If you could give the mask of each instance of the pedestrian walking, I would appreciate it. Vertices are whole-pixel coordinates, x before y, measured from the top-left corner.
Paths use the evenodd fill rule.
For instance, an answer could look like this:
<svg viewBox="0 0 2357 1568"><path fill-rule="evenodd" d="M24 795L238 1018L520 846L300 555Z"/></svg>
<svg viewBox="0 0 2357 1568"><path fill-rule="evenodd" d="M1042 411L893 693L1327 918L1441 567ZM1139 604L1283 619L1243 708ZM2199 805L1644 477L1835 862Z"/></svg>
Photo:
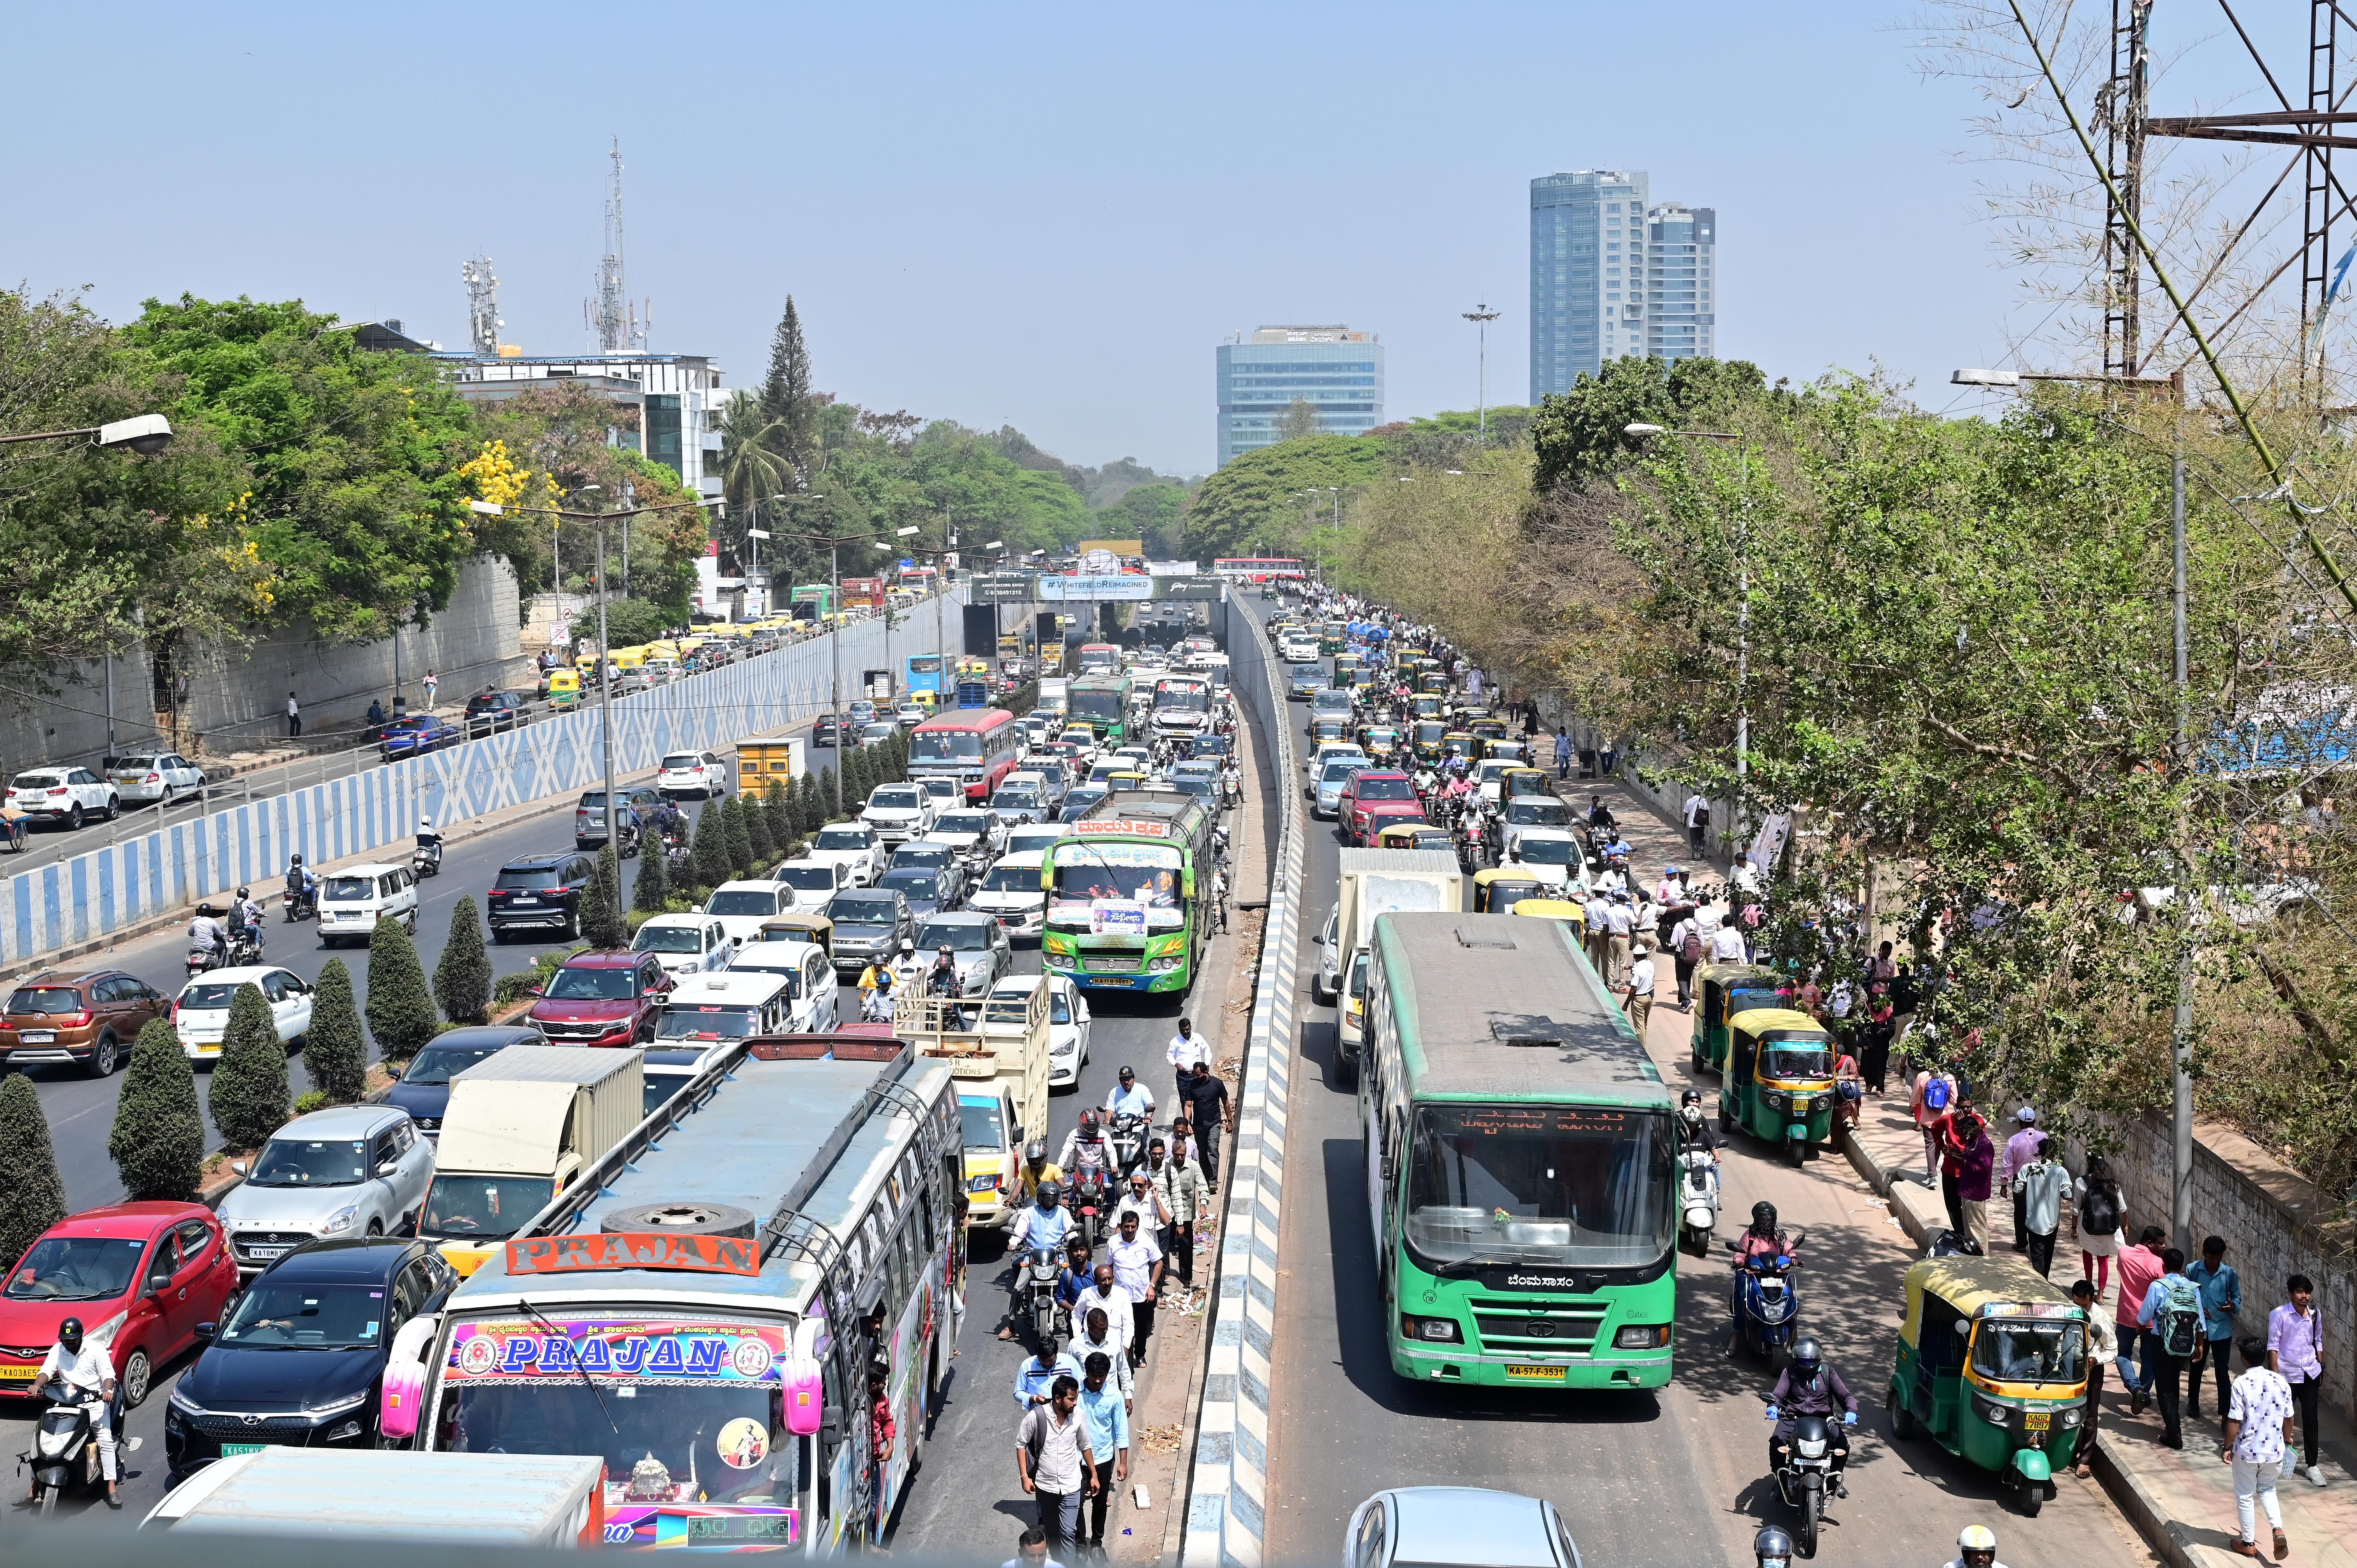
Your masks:
<svg viewBox="0 0 2357 1568"><path fill-rule="evenodd" d="M2199 1291L2203 1318L2203 1338L2189 1369L2184 1410L2189 1418L2200 1416L2201 1381L2206 1365L2215 1381L2217 1407L2222 1415L2228 1410L2233 1376L2231 1366L2235 1318L2241 1307L2238 1271L2224 1262L2227 1247L2223 1238L2213 1235L2203 1240L2201 1257L2185 1271Z"/></svg>
<svg viewBox="0 0 2357 1568"><path fill-rule="evenodd" d="M429 666L421 682L426 711L430 714L435 710L438 687L438 676L433 668Z"/></svg>
<svg viewBox="0 0 2357 1568"><path fill-rule="evenodd" d="M1749 962L1750 955L1749 944L1742 929L1734 923L1720 924L1711 934L1706 945L1706 961L1717 964Z"/></svg>
<svg viewBox="0 0 2357 1568"><path fill-rule="evenodd" d="M297 738L302 735L302 722L299 705L296 693L291 690L286 702L285 713L288 738Z"/></svg>
<svg viewBox="0 0 2357 1568"><path fill-rule="evenodd" d="M2291 1437L2293 1400L2287 1380L2268 1367L2269 1353L2265 1341L2250 1337L2240 1347L2245 1369L2231 1384L2231 1397L2224 1412L2224 1440L2220 1457L2233 1467L2240 1537L2233 1548L2239 1555L2260 1557L2255 1542L2256 1512L2263 1508L2272 1529L2274 1559L2280 1562L2290 1554L2276 1487Z"/></svg>
<svg viewBox="0 0 2357 1568"><path fill-rule="evenodd" d="M1207 1060L1198 1062L1187 1089L1187 1104L1201 1156L1201 1168L1205 1187L1215 1194L1219 1188L1222 1128L1233 1131L1234 1110L1226 1083Z"/></svg>
<svg viewBox="0 0 2357 1568"><path fill-rule="evenodd" d="M1957 1195L1963 1231L1986 1252L1989 1243L1987 1208L1996 1152L1979 1114L1966 1106L1958 1112Z"/></svg>
<svg viewBox="0 0 2357 1568"><path fill-rule="evenodd" d="M1690 1011L1693 1000L1693 976L1703 957L1703 940L1697 923L1697 912L1689 907L1686 913L1673 928L1669 940L1674 968L1679 1009Z"/></svg>
<svg viewBox="0 0 2357 1568"><path fill-rule="evenodd" d="M2147 1386L2163 1422L2165 1447L2182 1448L2180 1394L2184 1371L2190 1366L2202 1340L2202 1321L2200 1288L2185 1276L2185 1259L2181 1250L2171 1246L2162 1252L2163 1275L2148 1285L2137 1322L2147 1336L2147 1363L2144 1369Z"/></svg>
<svg viewBox="0 0 2357 1568"><path fill-rule="evenodd" d="M2092 1460L2101 1407L2101 1396L2107 1371L2118 1361L2119 1337L2115 1326L2094 1310L2097 1294L2093 1281L2083 1278L2071 1285L2071 1297L2085 1315L2088 1341L2088 1380L2083 1428L2074 1453L2073 1473L2082 1479L2092 1476Z"/></svg>
<svg viewBox="0 0 2357 1568"><path fill-rule="evenodd" d="M2052 1140L2041 1135L2034 1157L2015 1176L2016 1192L2022 1204L2020 1224L2030 1265L2044 1277L2050 1277L2060 1223L2061 1200L2068 1180L2068 1170L2052 1157Z"/></svg>
<svg viewBox="0 0 2357 1568"><path fill-rule="evenodd" d="M2294 1473L2304 1473L2313 1486L2320 1487L2327 1484L2320 1468L2320 1393L2323 1372L2320 1311L2315 1305L2313 1282L2304 1273L2294 1273L2285 1282L2288 1300L2272 1310L2269 1316L2267 1340L2268 1366L2286 1378L2298 1415L2305 1465L2294 1466Z"/></svg>
<svg viewBox="0 0 2357 1568"><path fill-rule="evenodd" d="M1049 1553L1046 1532L1035 1525L1024 1530L1019 1535L1017 1556L1003 1563L1000 1568L1069 1568L1065 1564L1052 1558Z"/></svg>
<svg viewBox="0 0 2357 1568"><path fill-rule="evenodd" d="M1923 1144L1926 1164L1922 1183L1927 1188L1934 1184L1934 1174L1941 1169L1941 1123L1956 1099L1956 1086L1953 1076L1928 1063L1915 1077L1910 1097L1910 1112Z"/></svg>
<svg viewBox="0 0 2357 1568"><path fill-rule="evenodd" d="M1630 968L1624 991L1624 1010L1631 1027L1641 1043L1644 1040L1656 988L1656 973L1651 944L1640 939L1633 950L1634 957Z"/></svg>
<svg viewBox="0 0 2357 1568"><path fill-rule="evenodd" d="M1131 1296L1136 1330L1130 1350L1133 1365L1142 1365L1154 1327L1160 1284L1166 1265L1162 1251L1151 1235L1142 1231L1137 1210L1123 1211L1118 1232L1107 1249L1115 1283Z"/></svg>
<svg viewBox="0 0 2357 1568"><path fill-rule="evenodd" d="M1573 755L1573 747L1566 730L1559 726L1554 739L1554 755L1559 780L1568 779Z"/></svg>
<svg viewBox="0 0 2357 1568"><path fill-rule="evenodd" d="M2024 1225L2025 1196L2016 1184L2017 1173L2036 1159L2043 1139L2037 1127L2037 1114L2033 1107L2025 1105L2015 1113L2018 1128L2006 1142L2001 1179L2004 1187L2012 1196L2014 1248L2016 1251L2027 1253L2028 1246Z"/></svg>
<svg viewBox="0 0 2357 1568"><path fill-rule="evenodd" d="M1860 1058L1861 1077L1867 1090L1880 1098L1886 1091L1889 1058L1894 1031L1894 1015L1892 1004L1887 995L1876 997L1869 1007L1866 1024L1860 1032Z"/></svg>
<svg viewBox="0 0 2357 1568"><path fill-rule="evenodd" d="M1101 1352L1087 1357L1078 1406L1087 1431L1088 1444L1100 1482L1088 1499L1086 1529L1082 1543L1099 1553L1103 1552L1103 1533L1114 1486L1128 1480L1131 1443L1128 1402L1112 1380L1112 1358Z"/></svg>
<svg viewBox="0 0 2357 1568"><path fill-rule="evenodd" d="M1092 1285L1078 1294L1072 1307L1075 1321L1083 1321L1088 1314L1100 1308L1104 1311L1126 1355L1132 1353L1137 1340L1135 1298L1116 1282L1114 1267L1110 1262L1100 1262L1093 1267Z"/></svg>
<svg viewBox="0 0 2357 1568"><path fill-rule="evenodd" d="M2151 1396L2152 1357L2141 1318L2144 1303L2151 1286L2166 1273L2159 1245L2167 1235L2161 1227L2150 1225L2144 1228L2136 1245L2123 1248L2118 1254L2120 1283L2115 1317L2122 1337L2121 1381L2131 1391L2131 1414L2141 1414Z"/></svg>
<svg viewBox="0 0 2357 1568"><path fill-rule="evenodd" d="M1200 1169L1190 1161L1176 1161L1169 1156L1165 1139L1157 1136L1149 1142L1146 1170L1171 1219L1159 1240L1167 1255L1174 1257L1181 1284L1192 1286L1193 1231L1204 1186Z"/></svg>
<svg viewBox="0 0 2357 1568"><path fill-rule="evenodd" d="M1049 1403L1057 1380L1067 1377L1077 1382L1082 1367L1070 1352L1060 1351L1052 1334L1043 1337L1033 1358L1019 1365L1013 1384L1013 1397L1019 1411L1027 1411Z"/></svg>
<svg viewBox="0 0 2357 1568"><path fill-rule="evenodd" d="M1108 1356L1114 1368L1115 1383L1125 1402L1134 1402L1134 1370L1128 1359L1126 1338L1114 1326L1104 1306L1092 1306L1077 1320L1071 1353L1079 1359L1083 1368L1094 1354Z"/></svg>
<svg viewBox="0 0 2357 1568"><path fill-rule="evenodd" d="M1017 1426L1017 1442L1019 1482L1025 1493L1036 1498L1039 1528L1045 1532L1049 1552L1078 1546L1081 1503L1096 1487L1098 1475L1083 1422L1078 1412L1080 1381L1064 1374L1054 1380L1048 1403L1031 1409Z"/></svg>
<svg viewBox="0 0 2357 1568"><path fill-rule="evenodd" d="M2107 1286L2111 1263L2126 1241L2121 1230L2124 1204L2119 1186L2110 1174L2107 1161L2101 1155L2089 1156L2085 1174L2073 1181L2075 1227L2083 1254L2083 1273L2094 1280L2096 1298L2100 1300Z"/></svg>
<svg viewBox="0 0 2357 1568"><path fill-rule="evenodd" d="M1209 1048L1200 1036L1196 1034L1190 1018L1183 1016L1178 1020L1177 1033L1168 1043L1167 1056L1172 1070L1178 1105L1183 1106L1187 1101L1194 1067L1210 1059Z"/></svg>

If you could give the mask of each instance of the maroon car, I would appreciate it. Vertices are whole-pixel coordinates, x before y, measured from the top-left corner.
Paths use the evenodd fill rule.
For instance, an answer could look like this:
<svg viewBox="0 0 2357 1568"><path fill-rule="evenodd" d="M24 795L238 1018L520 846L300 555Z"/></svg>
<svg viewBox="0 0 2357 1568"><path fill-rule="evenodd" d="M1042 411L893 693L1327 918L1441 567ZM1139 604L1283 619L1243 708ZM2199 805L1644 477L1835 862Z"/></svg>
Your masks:
<svg viewBox="0 0 2357 1568"><path fill-rule="evenodd" d="M624 1047L653 1041L661 1013L673 984L652 952L609 950L578 954L558 968L525 1020L552 1043L597 1047Z"/></svg>
<svg viewBox="0 0 2357 1568"><path fill-rule="evenodd" d="M1411 779L1405 772L1387 770L1362 770L1351 776L1341 789L1337 814L1351 843L1362 846L1372 843L1377 832L1387 823L1426 821Z"/></svg>

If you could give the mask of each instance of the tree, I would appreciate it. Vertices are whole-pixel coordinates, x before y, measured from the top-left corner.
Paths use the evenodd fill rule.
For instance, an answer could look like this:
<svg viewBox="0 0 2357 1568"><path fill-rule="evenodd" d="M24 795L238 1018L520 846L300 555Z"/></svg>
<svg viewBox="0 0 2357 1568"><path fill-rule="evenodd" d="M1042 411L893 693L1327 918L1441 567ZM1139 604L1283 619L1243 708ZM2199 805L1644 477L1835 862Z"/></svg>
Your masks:
<svg viewBox="0 0 2357 1568"><path fill-rule="evenodd" d="M1181 518L1188 497L1187 488L1178 484L1155 482L1133 487L1123 491L1118 501L1095 514L1103 537L1141 539L1149 559L1184 559L1188 553L1184 546Z"/></svg>
<svg viewBox="0 0 2357 1568"><path fill-rule="evenodd" d="M811 432L812 368L794 300L790 294L774 333L769 365L759 399L759 409L766 424L776 425L775 450L805 473Z"/></svg>
<svg viewBox="0 0 2357 1568"><path fill-rule="evenodd" d="M480 918L471 896L460 896L452 908L448 937L434 976L435 995L445 1018L454 1024L488 1024L492 972Z"/></svg>
<svg viewBox="0 0 2357 1568"><path fill-rule="evenodd" d="M607 634L609 649L627 649L661 639L678 619L669 606L639 597L610 598L607 608ZM594 617L587 624L594 627Z"/></svg>
<svg viewBox="0 0 2357 1568"><path fill-rule="evenodd" d="M10 1269L40 1235L66 1216L63 1186L55 1160L49 1128L32 1081L19 1071L0 1081L0 1256L8 1259Z"/></svg>
<svg viewBox="0 0 2357 1568"><path fill-rule="evenodd" d="M135 1201L196 1201L207 1135L191 1065L171 1021L158 1017L145 1026L134 1045L107 1144L128 1197Z"/></svg>
<svg viewBox="0 0 2357 1568"><path fill-rule="evenodd" d="M799 433L793 421L770 415L760 398L740 390L729 397L721 410L719 426L724 440L719 467L734 538L741 543L746 538L745 530L753 526L759 505L770 498L794 490L801 476L791 456Z"/></svg>
<svg viewBox="0 0 2357 1568"><path fill-rule="evenodd" d="M651 837L642 841L635 875L631 908L636 911L651 915L663 912L670 896L668 855L662 840Z"/></svg>
<svg viewBox="0 0 2357 1568"><path fill-rule="evenodd" d="M1537 459L1536 484L1541 491L1577 488L1631 467L1639 456L1653 450L1653 437L1628 434L1631 424L1652 424L1671 429L1731 430L1738 410L1760 408L1767 400L1767 382L1758 367L1746 361L1695 359L1670 362L1656 359L1624 358L1608 362L1598 376L1581 375L1568 392L1546 396L1530 427Z"/></svg>
<svg viewBox="0 0 2357 1568"><path fill-rule="evenodd" d="M1299 440L1317 435L1324 430L1323 421L1318 406L1307 397L1296 396L1278 421L1279 441Z"/></svg>
<svg viewBox="0 0 2357 1568"><path fill-rule="evenodd" d="M301 1056L313 1084L333 1103L356 1103L365 1097L368 1051L350 975L343 960L334 959L324 964L315 990L312 1023Z"/></svg>
<svg viewBox="0 0 2357 1568"><path fill-rule="evenodd" d="M781 850L770 832L766 800L763 796L749 792L740 797L743 822L749 847L749 856L746 864L756 875L776 863Z"/></svg>
<svg viewBox="0 0 2357 1568"><path fill-rule="evenodd" d="M241 983L232 999L221 1051L208 1091L208 1104L214 1122L225 1143L232 1148L257 1149L288 1119L290 1100L285 1048L276 1031L271 1006L257 986Z"/></svg>
<svg viewBox="0 0 2357 1568"><path fill-rule="evenodd" d="M614 843L610 838L601 850L590 880L583 894L580 926L583 937L592 950L604 950L628 947L630 935L627 919L621 910L619 895L619 875Z"/></svg>
<svg viewBox="0 0 2357 1568"><path fill-rule="evenodd" d="M861 745L850 752L845 765L845 801L846 814L856 815L874 788L873 758L869 748Z"/></svg>
<svg viewBox="0 0 2357 1568"><path fill-rule="evenodd" d="M802 837L812 836L827 820L827 802L831 798L823 786L819 772L807 769L797 789L795 830Z"/></svg>
<svg viewBox="0 0 2357 1568"><path fill-rule="evenodd" d="M380 918L370 936L366 1020L374 1043L389 1065L404 1063L438 1032L438 1019L427 981L407 929L395 918Z"/></svg>
<svg viewBox="0 0 2357 1568"><path fill-rule="evenodd" d="M1312 530L1331 525L1334 492L1356 490L1384 476L1390 458L1383 442L1368 437L1346 437L1331 434L1275 444L1237 456L1197 487L1181 518L1192 557L1201 562L1228 555L1312 554Z"/></svg>
<svg viewBox="0 0 2357 1568"><path fill-rule="evenodd" d="M729 795L722 803L723 824L732 875L749 875L755 866L750 835L741 795Z"/></svg>
<svg viewBox="0 0 2357 1568"><path fill-rule="evenodd" d="M796 787L783 778L772 776L768 781L763 796L763 816L771 839L773 853L780 857L789 855L801 835L794 801Z"/></svg>
<svg viewBox="0 0 2357 1568"><path fill-rule="evenodd" d="M730 878L730 856L724 812L717 803L708 802L698 811L691 840L689 864L691 880L695 888L705 893Z"/></svg>

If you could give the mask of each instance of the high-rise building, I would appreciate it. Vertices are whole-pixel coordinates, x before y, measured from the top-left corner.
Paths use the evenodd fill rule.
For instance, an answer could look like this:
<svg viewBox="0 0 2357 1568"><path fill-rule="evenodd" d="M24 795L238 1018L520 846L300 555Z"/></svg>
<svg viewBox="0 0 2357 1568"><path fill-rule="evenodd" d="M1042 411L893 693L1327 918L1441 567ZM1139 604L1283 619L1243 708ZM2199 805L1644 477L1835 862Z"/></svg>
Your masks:
<svg viewBox="0 0 2357 1568"><path fill-rule="evenodd" d="M1265 326L1215 348L1218 464L1280 439L1286 413L1297 399L1316 407L1320 431L1347 435L1360 435L1383 422L1383 350L1373 334L1337 326Z"/></svg>
<svg viewBox="0 0 2357 1568"><path fill-rule="evenodd" d="M1590 169L1539 177L1531 181L1530 324L1530 402L1567 391L1581 374L1594 376L1607 360L1632 354L1677 359L1713 354L1714 209L1651 203L1647 172ZM1665 318L1663 284L1673 286Z"/></svg>

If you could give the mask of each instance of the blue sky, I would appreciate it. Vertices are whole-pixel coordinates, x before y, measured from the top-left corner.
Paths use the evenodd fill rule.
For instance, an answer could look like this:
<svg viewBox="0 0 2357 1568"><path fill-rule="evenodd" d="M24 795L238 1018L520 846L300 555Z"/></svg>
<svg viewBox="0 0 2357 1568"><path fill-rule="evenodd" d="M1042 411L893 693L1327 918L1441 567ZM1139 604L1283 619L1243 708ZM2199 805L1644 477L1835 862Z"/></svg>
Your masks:
<svg viewBox="0 0 2357 1568"><path fill-rule="evenodd" d="M454 347L465 338L461 262L487 251L500 274L507 337L532 352L576 351L598 244L608 135L623 140L632 294L653 298L654 349L715 354L737 385L758 381L784 295L797 295L823 388L872 406L1020 429L1066 459L1092 465L1127 455L1170 472L1210 467L1213 343L1264 321L1343 321L1383 337L1393 418L1474 403L1474 338L1458 314L1484 298L1505 313L1491 333L1491 401L1524 395L1526 180L1578 166L1646 167L1655 198L1717 207L1721 226L1720 351L1797 378L1878 360L1940 406L1951 366L1998 362L2015 295L1975 202L1963 88L1918 74L1905 3L1739 5L1200 4L1189 6L412 4L394 8L224 4L148 7L23 9L11 19L11 89L0 109L13 209L0 274L41 291L91 285L94 306L120 319L149 295L296 296L350 317L393 317Z"/></svg>

